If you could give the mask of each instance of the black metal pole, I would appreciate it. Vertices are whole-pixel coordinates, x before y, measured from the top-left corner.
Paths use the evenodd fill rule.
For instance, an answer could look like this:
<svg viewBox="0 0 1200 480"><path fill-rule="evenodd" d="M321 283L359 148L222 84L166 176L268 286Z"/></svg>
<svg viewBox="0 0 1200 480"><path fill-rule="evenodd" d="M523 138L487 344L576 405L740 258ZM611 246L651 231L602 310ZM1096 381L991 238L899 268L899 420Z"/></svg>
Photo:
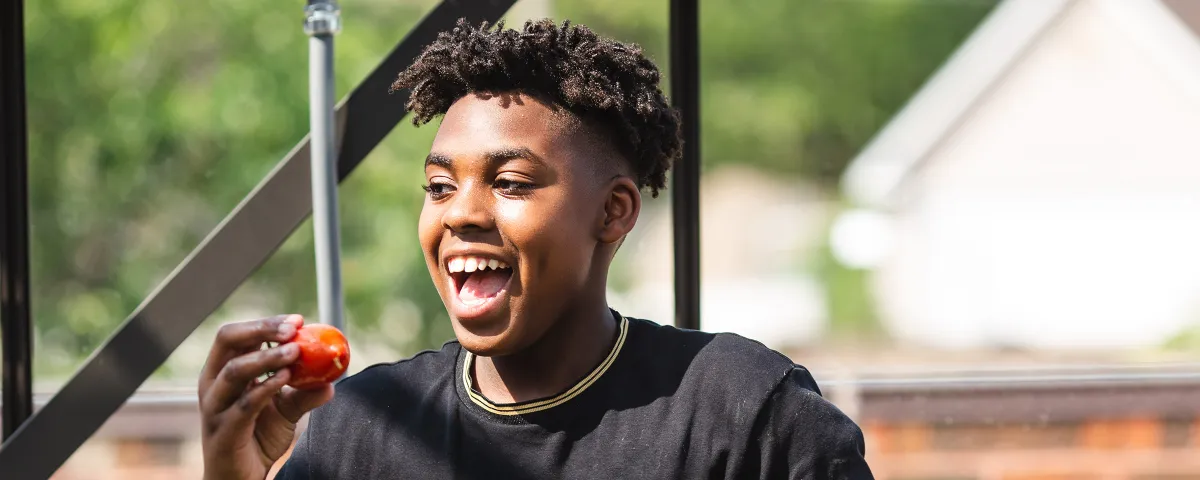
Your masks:
<svg viewBox="0 0 1200 480"><path fill-rule="evenodd" d="M43 480L49 477L118 410L186 338L242 284L294 232L311 212L310 137L305 138L240 202L82 365L68 382L0 446L0 480ZM429 12L338 106L337 129L339 138L338 179L343 181L405 117L409 91L390 92L396 73L409 66L426 46L464 17L473 23L498 21L516 0L443 0Z"/></svg>
<svg viewBox="0 0 1200 480"><path fill-rule="evenodd" d="M3 438L7 439L32 413L32 341L29 282L27 145L23 23L23 0L4 1L0 12L0 172L0 288L0 340L3 344L2 422Z"/></svg>
<svg viewBox="0 0 1200 480"><path fill-rule="evenodd" d="M676 325L682 328L700 329L700 249L699 190L700 164L699 126L700 114L699 85L699 29L697 0L670 0L670 52L671 95L673 104L681 112L683 135L683 154L680 163L675 166L671 185L673 217L675 306Z"/></svg>

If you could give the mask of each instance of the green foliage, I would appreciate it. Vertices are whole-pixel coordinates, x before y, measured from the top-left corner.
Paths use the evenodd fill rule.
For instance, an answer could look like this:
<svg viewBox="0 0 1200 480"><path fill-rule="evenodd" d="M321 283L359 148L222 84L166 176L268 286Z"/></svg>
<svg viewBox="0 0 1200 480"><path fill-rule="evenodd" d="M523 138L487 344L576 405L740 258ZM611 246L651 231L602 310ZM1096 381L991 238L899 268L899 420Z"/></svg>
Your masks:
<svg viewBox="0 0 1200 480"><path fill-rule="evenodd" d="M723 164L748 164L799 182L812 182L832 193L843 170L856 154L960 44L997 2L991 0L948 2L921 0L852 1L844 0L779 0L765 1L707 0L701 2L701 148L705 171ZM669 63L667 2L632 0L560 0L557 13L609 35L637 42L666 70ZM880 333L866 286L868 272L845 269L824 246L813 254L814 274L823 282L835 333Z"/></svg>
<svg viewBox="0 0 1200 480"><path fill-rule="evenodd" d="M830 185L866 141L891 117L990 10L995 1L947 2L920 0L857 1L839 0L778 0L766 1L708 0L701 2L702 150L706 168L724 163L750 164L785 174L797 174ZM573 0L558 2L558 13L620 38L637 40L665 69L668 64L666 1L614 0L603 2Z"/></svg>
<svg viewBox="0 0 1200 480"><path fill-rule="evenodd" d="M42 0L26 3L32 209L32 264L37 341L35 371L40 378L64 376L91 352L308 130L306 38L302 32L300 3L220 1L184 2ZM708 0L702 7L703 149L706 163L739 162L830 185L850 157L903 102L986 12L993 2L732 0ZM441 303L428 278L414 228L422 200L420 166L436 124L417 129L404 122L342 186L344 272L349 319L362 335L376 334L401 354L436 345L452 336ZM338 96L346 94L436 1L362 1L342 2L345 28L336 43ZM310 225L306 222L214 318L226 319L243 311L316 313ZM559 0L553 15L589 25L605 34L639 42L667 69L667 2L635 0Z"/></svg>
<svg viewBox="0 0 1200 480"><path fill-rule="evenodd" d="M1163 345L1163 349L1168 351L1187 352L1200 352L1200 323L1186 328L1172 337Z"/></svg>
<svg viewBox="0 0 1200 480"><path fill-rule="evenodd" d="M843 338L854 337L858 340L870 340L879 338L886 334L881 325L871 297L869 282L870 272L845 266L835 258L831 245L826 240L816 253L813 267L815 275L822 279L825 290L825 297L828 307L832 333Z"/></svg>
<svg viewBox="0 0 1200 480"><path fill-rule="evenodd" d="M181 3L167 2L48 0L27 5L27 26L34 301L38 340L35 365L39 374L63 375L96 347L308 130L307 38L301 28L302 4L282 3L261 4L221 0ZM353 176L343 194L348 273L370 269L371 275L348 275L347 294L357 318L369 324L384 299L408 288L430 298L420 259L411 227L420 204L419 161L432 129L409 131L381 146L367 163L369 174ZM348 28L336 41L338 96L346 94L431 6L432 2L356 2L343 13ZM262 300L260 310L310 313L315 310L310 227L307 223L238 295Z"/></svg>

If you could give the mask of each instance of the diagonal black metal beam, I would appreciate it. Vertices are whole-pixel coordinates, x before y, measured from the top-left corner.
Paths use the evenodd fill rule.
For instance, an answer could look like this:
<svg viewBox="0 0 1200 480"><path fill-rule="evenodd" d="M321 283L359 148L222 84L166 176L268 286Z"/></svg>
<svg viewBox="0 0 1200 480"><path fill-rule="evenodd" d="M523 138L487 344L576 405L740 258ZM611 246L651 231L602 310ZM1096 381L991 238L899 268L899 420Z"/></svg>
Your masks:
<svg viewBox="0 0 1200 480"><path fill-rule="evenodd" d="M311 212L309 143L307 135L159 286L86 362L57 394L0 447L0 470L6 480L44 479L49 477L97 430L213 311L278 248ZM446 0L431 11L337 108L340 133L339 180L344 179L406 114L404 107L409 92L388 93L391 82L441 32L463 17L475 22L486 20L496 22L516 0Z"/></svg>
<svg viewBox="0 0 1200 480"><path fill-rule="evenodd" d="M3 343L2 404L2 433L0 439L8 438L32 413L32 330L30 306L27 127L26 122L23 18L23 1L11 1L0 6L0 339Z"/></svg>
<svg viewBox="0 0 1200 480"><path fill-rule="evenodd" d="M699 330L701 325L700 297L701 273L700 248L699 187L701 164L700 154L699 43L698 0L670 0L670 92L673 105L679 110L682 118L683 154L681 160L673 169L671 189L674 245L674 278L676 327Z"/></svg>

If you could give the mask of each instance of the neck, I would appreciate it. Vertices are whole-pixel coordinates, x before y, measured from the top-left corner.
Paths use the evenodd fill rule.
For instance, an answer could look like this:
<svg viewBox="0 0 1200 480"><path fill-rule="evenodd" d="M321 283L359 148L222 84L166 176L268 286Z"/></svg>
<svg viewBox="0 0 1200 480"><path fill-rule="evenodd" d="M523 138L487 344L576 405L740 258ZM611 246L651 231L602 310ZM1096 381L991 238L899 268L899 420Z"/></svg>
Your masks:
<svg viewBox="0 0 1200 480"><path fill-rule="evenodd" d="M600 296L598 301L591 301L579 308L568 309L536 343L516 354L496 357L476 357L474 364L475 383L485 397L497 403L515 403L549 397L564 391L602 362L609 353L615 340L618 326L604 298Z"/></svg>

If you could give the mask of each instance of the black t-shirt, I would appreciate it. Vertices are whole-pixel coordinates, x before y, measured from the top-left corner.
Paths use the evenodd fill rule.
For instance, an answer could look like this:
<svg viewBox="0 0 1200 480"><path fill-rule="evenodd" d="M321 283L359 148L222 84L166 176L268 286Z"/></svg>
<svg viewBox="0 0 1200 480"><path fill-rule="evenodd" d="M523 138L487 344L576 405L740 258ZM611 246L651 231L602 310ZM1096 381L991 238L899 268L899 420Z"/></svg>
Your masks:
<svg viewBox="0 0 1200 480"><path fill-rule="evenodd" d="M759 343L733 334L696 332L618 316L621 328L609 354L595 369L569 389L554 397L514 404L493 404L473 388L468 374L473 357L456 342L447 342L439 351L427 351L396 363L374 365L338 383L334 399L311 413L309 424L277 479L374 479L378 478L505 479L870 479L861 429L822 396L808 371Z"/></svg>

